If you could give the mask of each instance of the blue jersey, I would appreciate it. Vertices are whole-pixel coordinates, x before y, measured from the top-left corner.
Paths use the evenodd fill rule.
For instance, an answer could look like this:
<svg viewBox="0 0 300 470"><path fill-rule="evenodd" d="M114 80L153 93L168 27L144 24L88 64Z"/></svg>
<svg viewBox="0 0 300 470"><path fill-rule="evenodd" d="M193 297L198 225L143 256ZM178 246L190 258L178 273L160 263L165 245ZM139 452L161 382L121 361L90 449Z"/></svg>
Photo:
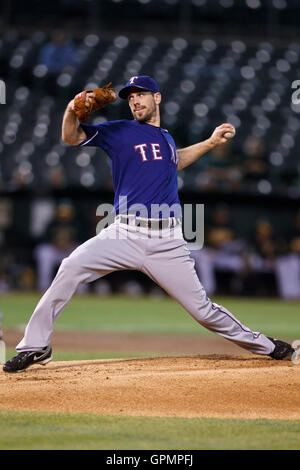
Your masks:
<svg viewBox="0 0 300 470"><path fill-rule="evenodd" d="M170 216L181 217L180 201L178 197L177 176L177 158L176 147L173 139L165 129L133 120L121 120L102 123L98 125L80 124L88 137L79 146L93 146L100 147L108 154L111 163L113 184L115 194L114 207L117 214L134 212L138 215L145 216L143 211L139 212L135 209L141 204L147 208L147 217L162 218ZM172 209L169 213L162 211L157 212L157 206L163 205ZM134 207L133 211L127 210Z"/></svg>

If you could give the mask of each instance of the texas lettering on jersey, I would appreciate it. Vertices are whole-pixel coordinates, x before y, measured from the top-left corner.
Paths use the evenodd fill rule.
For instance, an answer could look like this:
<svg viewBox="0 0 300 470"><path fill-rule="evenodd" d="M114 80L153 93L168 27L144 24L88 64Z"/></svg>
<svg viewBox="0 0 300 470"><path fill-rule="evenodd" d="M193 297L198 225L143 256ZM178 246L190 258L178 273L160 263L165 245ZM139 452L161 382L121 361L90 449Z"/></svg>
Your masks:
<svg viewBox="0 0 300 470"><path fill-rule="evenodd" d="M161 155L160 144L158 143L151 143L150 146L150 150L145 142L134 146L135 151L139 151L141 157L143 162L145 162L151 160L162 160L163 156ZM177 165L178 164L178 160L177 153L173 146L169 144L171 152L171 161ZM152 157L149 158L149 151L151 151Z"/></svg>
<svg viewBox="0 0 300 470"><path fill-rule="evenodd" d="M150 149L148 148L148 144L144 143L137 145L134 146L135 151L139 151L141 157L143 162L149 161L151 158L149 158L149 151L148 153L148 159L147 156L147 149L148 151L150 150L152 154L152 161L153 160L162 160L163 158L161 154L160 153L160 144L158 143L151 143L150 145Z"/></svg>

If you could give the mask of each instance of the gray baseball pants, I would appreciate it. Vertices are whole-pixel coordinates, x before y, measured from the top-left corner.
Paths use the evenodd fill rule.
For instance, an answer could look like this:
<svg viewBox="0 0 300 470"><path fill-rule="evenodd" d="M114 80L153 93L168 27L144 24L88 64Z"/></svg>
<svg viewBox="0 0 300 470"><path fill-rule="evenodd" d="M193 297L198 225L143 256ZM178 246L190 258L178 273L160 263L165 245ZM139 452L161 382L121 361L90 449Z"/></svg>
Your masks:
<svg viewBox="0 0 300 470"><path fill-rule="evenodd" d="M239 322L227 309L212 302L207 296L197 276L186 242L183 238L181 224L177 223L176 227L159 230L138 227L133 224L128 225L120 222L118 216L114 223L78 247L66 258L62 262L56 276L51 285L40 300L34 311L26 328L24 337L16 347L16 351L38 350L50 344L50 340L56 319L67 304L81 283L89 283L111 272L118 270L139 270L147 275L160 286L184 308L201 325L253 353L266 355L271 353L274 349L274 344L265 336L261 333L252 331Z"/></svg>

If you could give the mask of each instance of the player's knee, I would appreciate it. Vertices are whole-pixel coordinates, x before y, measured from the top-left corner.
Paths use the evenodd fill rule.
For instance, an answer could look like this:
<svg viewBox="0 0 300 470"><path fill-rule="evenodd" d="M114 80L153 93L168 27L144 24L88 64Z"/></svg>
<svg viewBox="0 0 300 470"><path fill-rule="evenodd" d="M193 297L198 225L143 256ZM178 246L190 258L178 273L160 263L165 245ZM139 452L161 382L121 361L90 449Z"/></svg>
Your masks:
<svg viewBox="0 0 300 470"><path fill-rule="evenodd" d="M80 283L84 284L93 281L99 276L89 269L83 264L81 263L79 257L70 256L63 259L57 274L59 279L64 279L64 281L69 283L70 287L76 288Z"/></svg>
<svg viewBox="0 0 300 470"><path fill-rule="evenodd" d="M73 258L69 256L63 259L60 266L60 270L63 271L70 273L71 273L77 270L78 266L78 263L75 262Z"/></svg>

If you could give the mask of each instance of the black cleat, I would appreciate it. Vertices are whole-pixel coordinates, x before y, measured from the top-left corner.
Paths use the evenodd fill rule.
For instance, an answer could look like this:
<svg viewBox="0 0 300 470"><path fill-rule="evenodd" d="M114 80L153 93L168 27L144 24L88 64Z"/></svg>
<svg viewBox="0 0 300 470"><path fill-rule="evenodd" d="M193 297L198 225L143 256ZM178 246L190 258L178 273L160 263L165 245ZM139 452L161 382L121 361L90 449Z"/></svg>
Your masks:
<svg viewBox="0 0 300 470"><path fill-rule="evenodd" d="M272 341L275 346L275 348L271 354L268 355L271 357L277 360L291 359L293 354L295 351L290 344L287 343L277 339L274 339L270 337L267 338L271 341Z"/></svg>
<svg viewBox="0 0 300 470"><path fill-rule="evenodd" d="M48 346L39 351L24 351L15 356L5 363L3 367L3 371L12 373L22 371L26 369L31 365L38 364L45 365L52 360L52 350L51 346Z"/></svg>

